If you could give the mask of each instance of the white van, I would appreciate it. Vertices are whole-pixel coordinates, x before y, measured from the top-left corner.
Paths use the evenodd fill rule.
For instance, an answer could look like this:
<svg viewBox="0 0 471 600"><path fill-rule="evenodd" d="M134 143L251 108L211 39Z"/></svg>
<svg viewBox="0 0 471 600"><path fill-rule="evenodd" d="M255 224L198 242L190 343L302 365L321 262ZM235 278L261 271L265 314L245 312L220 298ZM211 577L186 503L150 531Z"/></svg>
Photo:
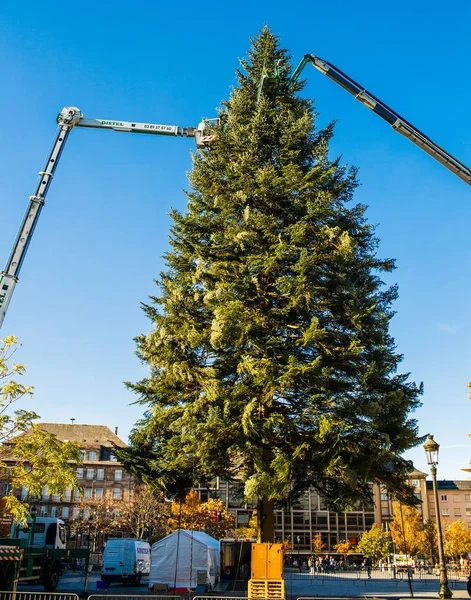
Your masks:
<svg viewBox="0 0 471 600"><path fill-rule="evenodd" d="M150 574L150 544L144 541L131 538L113 538L107 540L103 556L103 563L101 576L101 580L107 582L119 582L140 583L142 577Z"/></svg>

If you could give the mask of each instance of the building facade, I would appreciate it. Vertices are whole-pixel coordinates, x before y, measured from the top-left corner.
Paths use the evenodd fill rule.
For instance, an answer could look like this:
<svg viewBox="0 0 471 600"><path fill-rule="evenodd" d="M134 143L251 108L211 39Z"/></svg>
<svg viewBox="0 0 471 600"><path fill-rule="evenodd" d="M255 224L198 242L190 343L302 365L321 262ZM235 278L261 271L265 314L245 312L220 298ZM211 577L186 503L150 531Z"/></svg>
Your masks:
<svg viewBox="0 0 471 600"><path fill-rule="evenodd" d="M333 552L336 544L343 540L350 540L351 543L356 544L364 531L368 531L375 522L380 528L393 519L392 499L385 489L378 485L372 485L373 502L369 505L358 504L355 510L337 513L328 509L322 497L313 489L304 493L298 502L286 508L275 509L275 536L278 541L290 540L295 553L310 553L316 536L320 533L325 552ZM235 528L247 527L256 503L252 502L246 503L243 497L243 485L239 482L226 482L216 478L207 485L200 485L196 488L202 502L212 498L220 498L227 509L235 515ZM410 473L410 482L421 504L419 508L425 521L429 519L428 498L425 473L415 470Z"/></svg>
<svg viewBox="0 0 471 600"><path fill-rule="evenodd" d="M99 425L41 423L37 425L43 430L54 435L63 442L73 442L79 445L83 459L83 464L77 467L76 473L81 489L67 489L63 495L52 495L47 488L43 488L41 497L29 498L27 489L23 488L20 495L21 499L35 504L38 516L45 516L62 518L66 522L81 518L88 518L87 511L80 506L81 498L85 500L112 500L129 502L132 498L136 483L135 478L124 470L123 466L118 462L113 452L114 446L125 448L126 444L117 436L117 429L114 434L107 426Z"/></svg>
<svg viewBox="0 0 471 600"><path fill-rule="evenodd" d="M463 520L471 530L471 480L437 480L438 502L438 510L435 503L432 480L427 482L427 487L428 505L430 508L430 519L436 521L439 514L444 526L456 520Z"/></svg>

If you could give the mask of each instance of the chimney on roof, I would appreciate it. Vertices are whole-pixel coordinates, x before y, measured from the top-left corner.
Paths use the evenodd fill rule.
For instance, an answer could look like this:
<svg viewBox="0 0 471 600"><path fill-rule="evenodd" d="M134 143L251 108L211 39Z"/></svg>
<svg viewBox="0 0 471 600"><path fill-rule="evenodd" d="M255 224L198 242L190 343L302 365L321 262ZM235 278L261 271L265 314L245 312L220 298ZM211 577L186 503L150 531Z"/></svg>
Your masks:
<svg viewBox="0 0 471 600"><path fill-rule="evenodd" d="M115 427L115 435L118 435L118 427Z"/></svg>

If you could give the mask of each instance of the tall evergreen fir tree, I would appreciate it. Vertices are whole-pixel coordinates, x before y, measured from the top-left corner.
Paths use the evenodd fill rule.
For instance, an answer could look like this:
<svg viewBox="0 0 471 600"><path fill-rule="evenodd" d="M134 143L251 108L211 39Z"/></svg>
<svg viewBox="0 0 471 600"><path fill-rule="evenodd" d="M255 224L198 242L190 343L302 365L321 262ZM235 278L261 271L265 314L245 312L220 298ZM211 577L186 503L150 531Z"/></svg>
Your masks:
<svg viewBox="0 0 471 600"><path fill-rule="evenodd" d="M158 481L172 494L215 476L243 478L246 498L259 499L259 522L262 541L273 541L273 502L293 498L309 487L318 490L332 508L343 509L360 500L371 500L371 482L380 482L404 501L414 501L406 477L411 465L400 454L418 443L416 421L409 415L419 404L420 388L396 371L401 360L388 329L397 287L385 288L380 274L393 270L395 261L376 257L378 241L364 214L366 207L350 203L357 183L355 169L349 170L327 155L334 126L316 130L316 115L310 101L298 96L302 82L288 93L258 92L262 75L277 72L285 84L291 73L288 53L266 26L253 41L229 100L223 103L212 146L194 155L186 213L172 212L171 250L166 256L167 268L158 281L159 293L144 309L154 324L151 333L137 338L138 354L150 369L149 376L131 387L148 410L133 432L131 447L119 457L146 482Z"/></svg>

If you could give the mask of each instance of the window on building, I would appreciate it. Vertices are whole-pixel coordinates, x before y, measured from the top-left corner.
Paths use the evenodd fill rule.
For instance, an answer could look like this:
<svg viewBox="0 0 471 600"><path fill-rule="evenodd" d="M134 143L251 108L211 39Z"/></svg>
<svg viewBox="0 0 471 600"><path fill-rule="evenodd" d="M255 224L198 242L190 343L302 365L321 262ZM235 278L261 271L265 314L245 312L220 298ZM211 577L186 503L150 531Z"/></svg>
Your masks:
<svg viewBox="0 0 471 600"><path fill-rule="evenodd" d="M94 469L87 469L87 480L93 480L94 478Z"/></svg>
<svg viewBox="0 0 471 600"><path fill-rule="evenodd" d="M26 501L28 498L28 489L24 486L23 485L21 492L21 499L22 501Z"/></svg>
<svg viewBox="0 0 471 600"><path fill-rule="evenodd" d="M42 490L42 500L44 501L48 501L49 499L49 492L46 486Z"/></svg>
<svg viewBox="0 0 471 600"><path fill-rule="evenodd" d="M56 518L57 516L57 507L55 506L54 505L51 509L51 514L49 515L53 518Z"/></svg>
<svg viewBox="0 0 471 600"><path fill-rule="evenodd" d="M419 480L417 479L413 479L411 482L412 486L414 487L418 487L419 485Z"/></svg>
<svg viewBox="0 0 471 600"><path fill-rule="evenodd" d="M471 516L471 508L466 508L466 516Z"/></svg>
<svg viewBox="0 0 471 600"><path fill-rule="evenodd" d="M73 493L73 497L74 501L79 500L80 498L80 490L76 489L74 489Z"/></svg>
<svg viewBox="0 0 471 600"><path fill-rule="evenodd" d="M97 480L104 480L104 469L97 469Z"/></svg>
<svg viewBox="0 0 471 600"><path fill-rule="evenodd" d="M388 501L389 498L387 493L381 493L381 500L384 501Z"/></svg>
<svg viewBox="0 0 471 600"><path fill-rule="evenodd" d="M100 499L103 498L103 488L99 487L95 489L95 497L96 499Z"/></svg>
<svg viewBox="0 0 471 600"><path fill-rule="evenodd" d="M40 509L40 516L42 516L44 517L48 515L47 507L45 506L41 506Z"/></svg>
<svg viewBox="0 0 471 600"><path fill-rule="evenodd" d="M69 507L62 507L61 516L63 519L67 519L69 516Z"/></svg>
<svg viewBox="0 0 471 600"><path fill-rule="evenodd" d="M447 495L443 495L442 493L441 497L441 501L443 502L447 502L448 500L448 499Z"/></svg>
<svg viewBox="0 0 471 600"><path fill-rule="evenodd" d="M72 511L72 517L73 519L77 519L79 518L80 510L77 508L73 508Z"/></svg>
<svg viewBox="0 0 471 600"><path fill-rule="evenodd" d="M84 509L83 512L83 518L85 519L89 519L90 515L90 509Z"/></svg>
<svg viewBox="0 0 471 600"><path fill-rule="evenodd" d="M78 479L83 479L84 468L77 468L76 473L77 480Z"/></svg>
<svg viewBox="0 0 471 600"><path fill-rule="evenodd" d="M114 477L115 481L119 481L122 480L122 470L120 469L116 469L114 473Z"/></svg>
<svg viewBox="0 0 471 600"><path fill-rule="evenodd" d="M62 497L58 494L54 494L52 497L52 501L55 502L60 502L61 498Z"/></svg>
<svg viewBox="0 0 471 600"><path fill-rule="evenodd" d="M113 462L117 462L117 458L114 454L110 454L110 461Z"/></svg>
<svg viewBox="0 0 471 600"><path fill-rule="evenodd" d="M86 499L90 499L92 498L93 488L85 488L85 497Z"/></svg>
<svg viewBox="0 0 471 600"><path fill-rule="evenodd" d="M116 499L121 499L121 488L114 488L113 494L113 498Z"/></svg>
<svg viewBox="0 0 471 600"><path fill-rule="evenodd" d="M82 460L85 461L86 459L86 452L85 450L81 450L80 452L82 457Z"/></svg>
<svg viewBox="0 0 471 600"><path fill-rule="evenodd" d="M89 461L95 461L96 459L96 455L97 455L96 451L89 451Z"/></svg>
<svg viewBox="0 0 471 600"><path fill-rule="evenodd" d="M442 511L442 515L445 516L449 516L450 514L450 512L448 508L443 508Z"/></svg>
<svg viewBox="0 0 471 600"><path fill-rule="evenodd" d="M464 494L464 501L467 502L471 502L471 494Z"/></svg>
<svg viewBox="0 0 471 600"><path fill-rule="evenodd" d="M69 488L65 489L64 498L66 501L70 501L71 497L71 492L73 491Z"/></svg>
<svg viewBox="0 0 471 600"><path fill-rule="evenodd" d="M460 517L461 515L461 509L459 508L454 508L454 516L456 517Z"/></svg>
<svg viewBox="0 0 471 600"><path fill-rule="evenodd" d="M460 502L460 496L458 495L454 495L453 498L453 502Z"/></svg>

